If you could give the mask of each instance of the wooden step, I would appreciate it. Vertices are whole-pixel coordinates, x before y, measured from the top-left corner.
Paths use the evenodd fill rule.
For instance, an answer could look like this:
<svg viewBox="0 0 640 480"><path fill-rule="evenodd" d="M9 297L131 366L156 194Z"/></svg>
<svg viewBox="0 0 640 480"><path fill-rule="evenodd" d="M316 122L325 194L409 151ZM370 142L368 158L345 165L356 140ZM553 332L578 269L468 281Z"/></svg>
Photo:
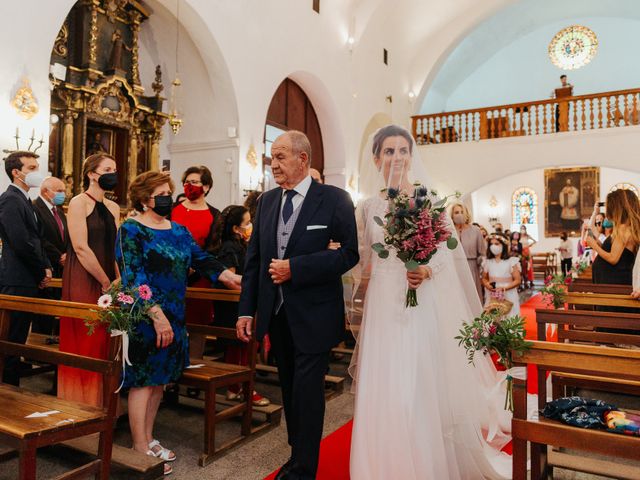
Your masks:
<svg viewBox="0 0 640 480"><path fill-rule="evenodd" d="M561 468L618 479L631 480L640 480L640 464L636 465L631 465L610 461L580 456L549 449L548 454L548 460L550 465Z"/></svg>
<svg viewBox="0 0 640 480"><path fill-rule="evenodd" d="M129 448L113 444L112 453L112 464L130 470L136 478L143 480L153 480L163 477L163 461L157 458L146 455ZM63 442L60 445L91 455L97 455L98 447L98 435L90 435Z"/></svg>

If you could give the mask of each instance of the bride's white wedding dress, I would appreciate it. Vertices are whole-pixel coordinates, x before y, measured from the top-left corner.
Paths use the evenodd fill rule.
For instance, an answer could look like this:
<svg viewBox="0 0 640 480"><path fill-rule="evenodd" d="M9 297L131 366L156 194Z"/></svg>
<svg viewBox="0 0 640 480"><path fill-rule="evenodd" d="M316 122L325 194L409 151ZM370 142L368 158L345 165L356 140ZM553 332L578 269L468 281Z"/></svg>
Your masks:
<svg viewBox="0 0 640 480"><path fill-rule="evenodd" d="M350 468L352 480L384 480L405 479L428 480L468 480L511 478L511 457L499 450L510 438L501 431L508 428L509 414L503 411L503 390L495 386L497 379L495 369L488 358L479 355L475 368L467 363L465 353L454 338L463 322L479 314L480 304L470 304L465 297L463 281L473 285L455 265L457 252L448 250L444 244L428 264L433 269L433 278L424 282L417 291L418 307L405 308L406 269L393 253L384 261L371 252L371 244L383 241L383 230L372 220L375 215L384 217L387 202L381 198L369 198L359 208L361 253L364 263L370 262L371 270L365 301L363 320L358 339L355 412ZM487 436L492 437L492 443L486 441ZM466 257L459 260L466 265Z"/></svg>

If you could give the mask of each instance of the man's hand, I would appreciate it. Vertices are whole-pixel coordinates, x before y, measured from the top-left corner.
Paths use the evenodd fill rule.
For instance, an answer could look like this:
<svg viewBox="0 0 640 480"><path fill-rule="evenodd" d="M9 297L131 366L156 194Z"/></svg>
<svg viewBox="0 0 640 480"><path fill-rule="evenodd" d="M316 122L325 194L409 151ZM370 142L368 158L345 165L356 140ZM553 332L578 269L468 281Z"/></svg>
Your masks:
<svg viewBox="0 0 640 480"><path fill-rule="evenodd" d="M50 269L45 269L45 276L41 281L38 288L42 289L46 288L50 282L50 281L52 277L52 270Z"/></svg>
<svg viewBox="0 0 640 480"><path fill-rule="evenodd" d="M60 256L59 261L60 265L64 267L65 265L67 256L66 253L65 253Z"/></svg>
<svg viewBox="0 0 640 480"><path fill-rule="evenodd" d="M275 285L279 285L291 279L291 275L290 264L289 259L284 260L276 259L272 259L269 269L269 273Z"/></svg>
<svg viewBox="0 0 640 480"><path fill-rule="evenodd" d="M330 240L327 248L330 250L337 250L341 248L341 244L340 242L336 242L332 240Z"/></svg>
<svg viewBox="0 0 640 480"><path fill-rule="evenodd" d="M239 275L234 273L227 269L225 270L219 275L218 280L224 284L228 288L232 290L240 290L241 288L242 277Z"/></svg>
<svg viewBox="0 0 640 480"><path fill-rule="evenodd" d="M236 324L236 330L237 338L245 342L249 342L252 334L251 327L252 329L252 317L240 317Z"/></svg>
<svg viewBox="0 0 640 480"><path fill-rule="evenodd" d="M430 267L421 265L416 269L411 271L407 271L407 277L408 283L410 288L415 290L422 284L424 280L432 277L432 271Z"/></svg>

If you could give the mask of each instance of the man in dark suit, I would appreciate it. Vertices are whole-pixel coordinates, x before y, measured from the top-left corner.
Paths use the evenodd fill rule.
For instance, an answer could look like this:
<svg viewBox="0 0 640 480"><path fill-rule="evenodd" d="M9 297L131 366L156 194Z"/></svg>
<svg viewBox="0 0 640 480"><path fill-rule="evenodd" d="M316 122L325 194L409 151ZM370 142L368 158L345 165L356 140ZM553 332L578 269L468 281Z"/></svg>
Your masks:
<svg viewBox="0 0 640 480"><path fill-rule="evenodd" d="M54 278L61 278L66 259L66 254L69 242L66 217L62 207L66 197L66 189L63 181L54 177L48 177L41 184L39 197L32 202L39 222L42 228L43 238L42 243L52 268ZM32 329L33 331L50 335L59 329L54 328L55 320L49 316L39 316L37 320L34 319ZM42 298L60 299L61 289L48 288L42 291Z"/></svg>
<svg viewBox="0 0 640 480"><path fill-rule="evenodd" d="M66 254L69 242L66 216L62 208L66 197L66 192L64 183L60 179L53 177L48 177L42 182L40 190L40 195L33 203L37 217L42 226L43 238L43 244L47 257L51 264L54 278L60 278L66 261Z"/></svg>
<svg viewBox="0 0 640 480"><path fill-rule="evenodd" d="M52 276L50 263L46 256L42 243L42 231L28 193L29 189L38 187L42 181L36 154L31 152L17 151L5 158L5 170L12 183L0 197L0 237L2 241L2 254L0 258L0 293L4 294L37 297L40 289L46 288ZM12 312L9 334L9 341L22 343L26 341L32 316L22 312ZM19 357L6 357L3 382L19 385Z"/></svg>
<svg viewBox="0 0 640 480"><path fill-rule="evenodd" d="M312 181L309 172L311 149L308 138L301 132L289 131L276 139L271 148L273 177L280 187L264 193L259 200L243 276L237 328L238 337L247 342L252 332L252 319L257 316L257 338L261 339L268 333L277 363L283 398L291 457L279 471L277 479L315 479L324 417L324 377L328 364L330 350L342 340L344 325L344 307L341 276L359 262L357 231L352 201L344 190ZM327 249L331 241L341 244L339 249Z"/></svg>

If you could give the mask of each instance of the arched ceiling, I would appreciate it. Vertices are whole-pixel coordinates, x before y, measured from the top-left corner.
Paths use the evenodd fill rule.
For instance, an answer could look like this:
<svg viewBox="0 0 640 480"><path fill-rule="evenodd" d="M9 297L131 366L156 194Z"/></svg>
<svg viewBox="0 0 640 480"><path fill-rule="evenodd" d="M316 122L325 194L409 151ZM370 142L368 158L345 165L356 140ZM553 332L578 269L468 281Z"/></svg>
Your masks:
<svg viewBox="0 0 640 480"><path fill-rule="evenodd" d="M564 20L568 21L586 17L612 17L640 19L640 3L636 0L564 0L560 3L556 0L522 0L505 7L481 23L466 36L460 42L453 50L435 76L434 80L428 88L437 91L440 96L446 98L473 72L501 49L544 25ZM419 111L425 111L426 99Z"/></svg>

